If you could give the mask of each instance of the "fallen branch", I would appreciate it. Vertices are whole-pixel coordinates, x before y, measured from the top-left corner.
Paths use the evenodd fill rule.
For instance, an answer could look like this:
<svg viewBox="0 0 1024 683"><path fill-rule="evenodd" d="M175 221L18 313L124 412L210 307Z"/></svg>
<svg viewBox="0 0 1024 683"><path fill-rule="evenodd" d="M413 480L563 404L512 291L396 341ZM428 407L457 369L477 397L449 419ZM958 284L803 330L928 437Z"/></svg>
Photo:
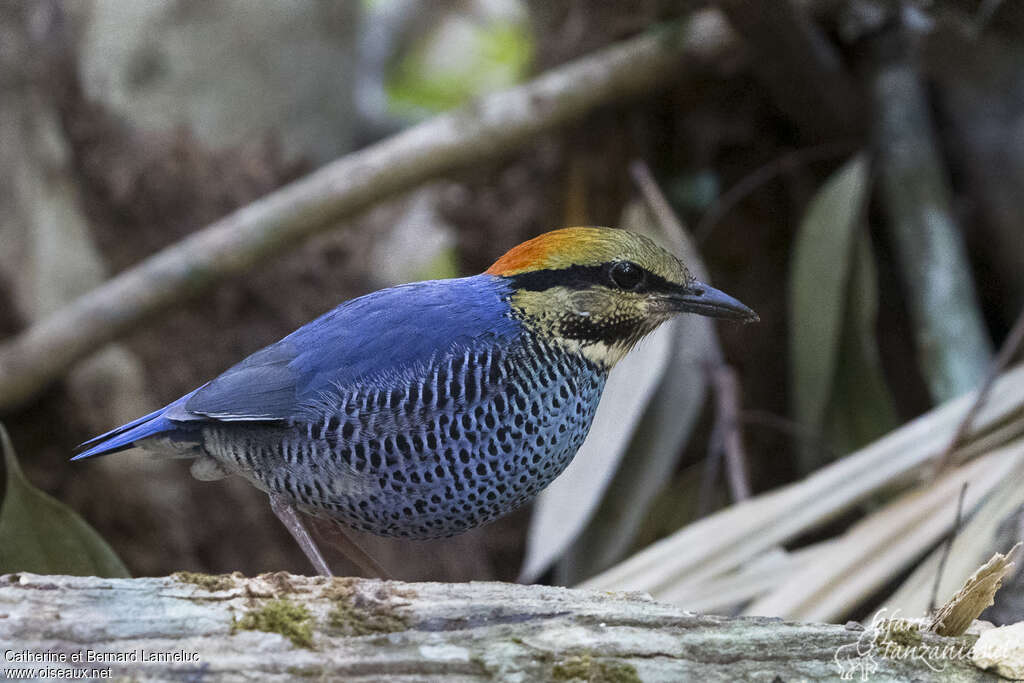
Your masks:
<svg viewBox="0 0 1024 683"><path fill-rule="evenodd" d="M999 679L974 668L966 658L885 656L885 642L873 643L862 627L790 623L764 618L728 618L693 614L641 595L495 583L411 584L374 580L309 578L280 573L257 577L192 575L136 579L23 575L0 576L0 639L5 669L96 667L133 680L288 680L311 677L322 680L569 680L646 681L711 680L831 680L868 670L880 680L924 680L991 681ZM968 652L974 639L922 634L919 644L936 652ZM72 656L88 657L110 659L134 657L136 661L72 662ZM941 676L930 671L929 664L943 667Z"/></svg>
<svg viewBox="0 0 1024 683"><path fill-rule="evenodd" d="M711 60L733 47L733 36L719 14L706 10L681 23L659 29L608 48L551 71L522 86L486 97L470 106L433 119L337 161L238 210L141 262L31 327L0 347L0 411L9 410L31 399L76 362L160 312L209 289L227 277L238 274L375 203L444 173L506 153L541 133L576 119L596 107L627 96L642 94L678 79L694 60Z"/></svg>

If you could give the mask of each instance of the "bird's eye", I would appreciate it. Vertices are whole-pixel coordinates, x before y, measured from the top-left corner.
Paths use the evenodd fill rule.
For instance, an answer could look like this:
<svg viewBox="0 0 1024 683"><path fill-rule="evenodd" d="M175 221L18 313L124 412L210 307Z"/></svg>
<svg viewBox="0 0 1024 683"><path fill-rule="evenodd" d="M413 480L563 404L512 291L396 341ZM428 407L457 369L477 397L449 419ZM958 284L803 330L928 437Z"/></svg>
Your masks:
<svg viewBox="0 0 1024 683"><path fill-rule="evenodd" d="M609 271L609 276L613 284L621 289L632 290L636 290L643 284L644 278L644 273L642 269L630 262L622 261L612 265Z"/></svg>

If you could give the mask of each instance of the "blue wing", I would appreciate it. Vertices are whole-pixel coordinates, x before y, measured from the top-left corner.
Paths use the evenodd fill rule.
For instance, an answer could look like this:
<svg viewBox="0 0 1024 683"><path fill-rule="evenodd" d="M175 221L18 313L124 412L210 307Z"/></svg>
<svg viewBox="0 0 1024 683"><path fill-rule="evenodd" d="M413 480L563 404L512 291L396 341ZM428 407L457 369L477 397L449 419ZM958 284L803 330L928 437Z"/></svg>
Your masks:
<svg viewBox="0 0 1024 683"><path fill-rule="evenodd" d="M161 410L85 443L79 448L89 448L75 459L126 449L134 440L193 426L196 420L253 421L282 421L301 415L305 407L338 387L400 373L427 363L433 356L460 345L467 345L486 337L514 339L520 332L520 323L508 316L508 286L499 278L485 274L466 278L419 282L381 290L344 303L276 343L258 351L202 387Z"/></svg>
<svg viewBox="0 0 1024 683"><path fill-rule="evenodd" d="M317 399L320 392L379 376L385 376L428 361L430 357L460 343L469 343L485 335L514 336L519 324L507 316L506 286L492 276L484 275L461 279L419 282L382 290L344 303L275 344L257 352L201 388L184 405L185 410L196 415L225 420L281 420L293 417L304 402Z"/></svg>

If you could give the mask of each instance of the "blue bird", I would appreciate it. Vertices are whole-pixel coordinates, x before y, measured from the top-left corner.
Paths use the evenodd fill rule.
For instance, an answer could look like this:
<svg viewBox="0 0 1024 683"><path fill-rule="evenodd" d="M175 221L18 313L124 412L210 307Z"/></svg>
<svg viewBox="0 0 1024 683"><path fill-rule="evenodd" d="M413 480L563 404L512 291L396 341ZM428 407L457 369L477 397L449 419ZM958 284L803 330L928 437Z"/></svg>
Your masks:
<svg viewBox="0 0 1024 683"><path fill-rule="evenodd" d="M272 507L321 575L331 573L296 511L329 518L377 535L422 539L449 536L491 521L529 501L565 469L586 437L610 369L645 335L681 311L741 320L757 320L756 314L734 298L695 280L678 259L641 235L607 228L569 228L550 232L513 248L483 274L464 278L411 283L381 290L346 302L165 407L82 444L76 460L137 447L167 456L193 458L192 475L206 481L238 474L269 495Z"/></svg>

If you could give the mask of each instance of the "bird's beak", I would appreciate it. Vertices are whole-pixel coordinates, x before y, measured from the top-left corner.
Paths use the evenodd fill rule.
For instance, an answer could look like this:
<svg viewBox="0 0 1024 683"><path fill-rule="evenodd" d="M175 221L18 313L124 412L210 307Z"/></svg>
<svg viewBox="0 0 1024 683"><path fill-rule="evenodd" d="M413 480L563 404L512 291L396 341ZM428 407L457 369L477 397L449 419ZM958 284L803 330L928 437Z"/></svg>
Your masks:
<svg viewBox="0 0 1024 683"><path fill-rule="evenodd" d="M755 322L759 321L759 316L751 309L736 299L723 292L701 282L694 281L680 288L670 296L670 303L676 311L694 313L710 317Z"/></svg>

